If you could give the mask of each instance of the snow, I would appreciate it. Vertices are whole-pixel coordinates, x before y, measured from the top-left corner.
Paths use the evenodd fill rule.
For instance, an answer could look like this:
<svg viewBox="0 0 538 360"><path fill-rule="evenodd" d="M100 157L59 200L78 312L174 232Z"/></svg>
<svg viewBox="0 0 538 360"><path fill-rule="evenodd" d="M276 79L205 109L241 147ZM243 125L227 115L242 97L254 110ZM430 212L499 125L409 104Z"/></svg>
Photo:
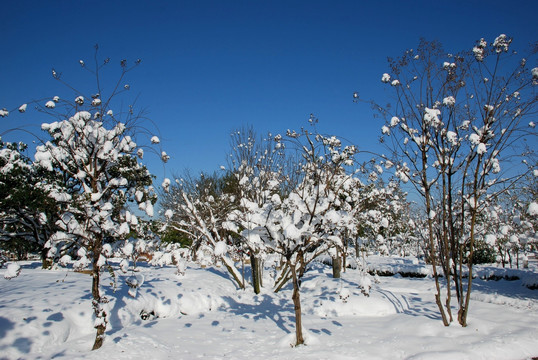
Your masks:
<svg viewBox="0 0 538 360"><path fill-rule="evenodd" d="M383 217L381 220L380 225L381 227L388 228L389 226L389 220L387 218Z"/></svg>
<svg viewBox="0 0 538 360"><path fill-rule="evenodd" d="M79 170L75 176L75 177L79 179L83 179L86 178L87 174L85 171L81 170Z"/></svg>
<svg viewBox="0 0 538 360"><path fill-rule="evenodd" d="M426 123L431 125L435 127L441 125L441 120L440 122L439 116L441 113L439 109L431 109L426 107L424 113L424 120Z"/></svg>
<svg viewBox="0 0 538 360"><path fill-rule="evenodd" d="M163 189L165 192L169 192L171 182L169 178L165 178L162 183L161 185Z"/></svg>
<svg viewBox="0 0 538 360"><path fill-rule="evenodd" d="M359 270L348 269L340 279L332 279L329 267L314 262L305 274L301 288L301 295L306 345L295 348L288 345L294 341L293 307L290 283L277 294L266 288L257 296L250 289L237 291L223 268L204 269L189 263L184 276L178 277L174 266L151 268L144 264L137 264L138 273L118 274L116 293L110 299L111 317L104 344L100 350L90 351L95 335L89 293L90 275L64 270L42 270L37 262L21 262L22 272L18 279L0 281L0 307L4 310L0 316L0 341L1 357L8 359L103 359L191 359L195 358L272 359L524 359L537 355L538 293L521 285L528 280L510 281L487 281L476 277L467 327L463 328L456 324L446 327L442 325L433 296L435 285L424 263L409 259L373 256L364 259L367 267L379 271L385 268L426 272L424 279L397 276L364 277ZM357 285L371 285L370 296L364 296ZM478 271L483 276L503 269L488 267ZM513 270L506 274L536 274L536 267L533 271ZM113 288L105 287L105 295L112 295ZM109 283L108 273L103 273L103 283ZM142 321L141 313L148 316Z"/></svg>
<svg viewBox="0 0 538 360"><path fill-rule="evenodd" d="M173 211L171 209L167 209L164 214L165 218L170 219L173 217Z"/></svg>
<svg viewBox="0 0 538 360"><path fill-rule="evenodd" d="M18 276L20 272L20 268L19 264L15 263L9 263L7 266L7 268L4 274L4 278L9 280Z"/></svg>
<svg viewBox="0 0 538 360"><path fill-rule="evenodd" d="M141 159L143 159L144 154L144 150L140 148L138 149L137 150L137 156Z"/></svg>
<svg viewBox="0 0 538 360"><path fill-rule="evenodd" d="M472 50L477 61L482 62L484 58L484 52L487 45L486 39L482 38L481 39L478 43Z"/></svg>
<svg viewBox="0 0 538 360"><path fill-rule="evenodd" d="M478 145L480 142L480 136L477 134L474 133L469 136L469 141L474 145Z"/></svg>
<svg viewBox="0 0 538 360"><path fill-rule="evenodd" d="M456 133L452 131L447 131L446 135L447 141L451 143L454 147L455 146L458 144L458 138L457 133Z"/></svg>
<svg viewBox="0 0 538 360"><path fill-rule="evenodd" d="M104 244L102 250L102 252L105 256L110 257L112 253L112 246L109 244Z"/></svg>
<svg viewBox="0 0 538 360"><path fill-rule="evenodd" d="M493 45L495 48L497 53L506 52L507 52L512 39L508 38L505 34L500 34L494 41Z"/></svg>
<svg viewBox="0 0 538 360"><path fill-rule="evenodd" d="M409 180L408 171L407 173L406 169L396 170L395 174L403 183L407 183Z"/></svg>
<svg viewBox="0 0 538 360"><path fill-rule="evenodd" d="M79 270L84 269L88 267L90 263L90 260L85 256L81 256L80 259L76 260L73 264L73 268Z"/></svg>
<svg viewBox="0 0 538 360"><path fill-rule="evenodd" d="M135 193L135 197L137 202L140 203L141 203L142 199L143 199L144 193L142 191L138 190Z"/></svg>
<svg viewBox="0 0 538 360"><path fill-rule="evenodd" d="M161 154L161 159L165 164L170 158L170 156L164 151L162 151Z"/></svg>
<svg viewBox="0 0 538 360"><path fill-rule="evenodd" d="M103 194L101 193L92 193L91 196L91 200L92 202L96 202L100 200Z"/></svg>
<svg viewBox="0 0 538 360"><path fill-rule="evenodd" d="M496 242L497 238L495 235L496 234L486 234L485 239L486 243L491 246L494 246Z"/></svg>
<svg viewBox="0 0 538 360"><path fill-rule="evenodd" d="M67 202L71 200L71 195L65 192L60 192L56 189L52 189L49 193L49 196L55 200L59 202Z"/></svg>
<svg viewBox="0 0 538 360"><path fill-rule="evenodd" d="M452 96L448 96L443 99L443 105L451 107L454 106L456 101L454 97Z"/></svg>
<svg viewBox="0 0 538 360"><path fill-rule="evenodd" d="M533 216L537 216L538 214L538 203L534 202L531 202L528 207L527 212L529 215Z"/></svg>
<svg viewBox="0 0 538 360"><path fill-rule="evenodd" d="M122 223L118 231L118 234L121 235L125 235L129 233L130 232L130 228L128 223L127 222L123 222L125 223Z"/></svg>
<svg viewBox="0 0 538 360"><path fill-rule="evenodd" d="M222 241L218 241L215 246L214 251L215 256L219 257L225 255L227 252L227 247L226 242Z"/></svg>
<svg viewBox="0 0 538 360"><path fill-rule="evenodd" d="M146 213L149 217L153 217L154 213L154 210L153 205L150 200L147 200L145 203L144 209ZM142 204L141 202L140 206Z"/></svg>
<svg viewBox="0 0 538 360"><path fill-rule="evenodd" d="M500 173L501 169L499 161L497 158L492 158L491 161L491 170L493 174L497 174Z"/></svg>
<svg viewBox="0 0 538 360"><path fill-rule="evenodd" d="M134 251L134 246L132 243L128 242L126 242L124 246L122 248L122 252L127 256L132 256L132 255Z"/></svg>

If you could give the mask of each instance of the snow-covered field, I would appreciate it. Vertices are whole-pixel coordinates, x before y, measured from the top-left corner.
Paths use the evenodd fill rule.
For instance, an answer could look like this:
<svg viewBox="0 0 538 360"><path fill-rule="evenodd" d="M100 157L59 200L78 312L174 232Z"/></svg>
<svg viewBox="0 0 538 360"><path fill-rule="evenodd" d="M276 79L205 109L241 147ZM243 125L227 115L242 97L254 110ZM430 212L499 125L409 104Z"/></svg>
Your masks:
<svg viewBox="0 0 538 360"><path fill-rule="evenodd" d="M63 270L49 271L39 269L39 263L23 262L21 276L11 280L0 279L0 359L194 359L199 358L218 359L529 359L538 355L538 290L531 290L524 286L525 279L512 281L487 281L476 278L467 329L455 324L449 327L443 327L434 302L434 282L431 277L411 278L399 276L379 277L379 283L373 283L369 298L362 295L358 285L361 280L359 271L349 269L341 279L332 279L329 267L317 263L311 266L302 283L303 325L308 344L295 348L290 347L294 334L293 306L291 300L291 283L277 295L266 289L259 295L255 295L250 288L245 291L237 290L223 269L189 267L184 277L175 276L176 267L159 268L140 266L138 274L145 278L136 298L130 297L123 278L118 279L118 289L114 295L109 289L112 310L111 322L104 345L99 351L90 351L95 334L92 324L90 287L90 275ZM418 262L386 258L372 258L367 266L382 269L404 265L408 270L414 266L424 272ZM140 316L142 310L155 313L143 321ZM536 276L536 268L529 276Z"/></svg>

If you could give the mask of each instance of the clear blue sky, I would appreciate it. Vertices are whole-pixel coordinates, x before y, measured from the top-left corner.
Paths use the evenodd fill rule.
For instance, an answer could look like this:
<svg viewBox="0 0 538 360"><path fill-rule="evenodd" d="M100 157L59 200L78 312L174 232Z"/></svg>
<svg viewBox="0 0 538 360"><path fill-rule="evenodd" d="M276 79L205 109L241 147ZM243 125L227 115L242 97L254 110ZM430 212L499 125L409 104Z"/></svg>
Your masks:
<svg viewBox="0 0 538 360"><path fill-rule="evenodd" d="M83 86L92 79L81 71L78 60L92 61L95 43L100 44L100 56L112 58L112 70L122 58L133 61L140 57L142 64L129 77L132 95L139 95L138 105L147 109L150 117L159 127L164 148L172 158L164 171L161 166L151 165L158 178L180 172L184 169L212 171L225 163L225 154L229 147L229 133L234 129L251 123L259 133L278 133L304 126L311 112L320 119L320 131L346 137L363 149L380 150L377 141L382 123L373 118L367 106L352 103L352 93L357 90L363 97L385 103L388 99L380 81L381 74L387 71L386 57L400 55L405 49L416 47L420 37L442 41L446 50L454 52L472 47L477 39L484 37L490 42L501 33L514 37L513 47L520 49L538 40L538 22L536 18L537 1L458 1L232 1L44 1L4 0L2 4L0 74L0 107L11 109L29 100L69 93L51 78L51 67L63 73L63 78L76 86ZM26 124L38 124L50 120L35 112L0 119L0 131ZM20 135L8 134L3 140L14 141ZM114 78L120 71L109 71L110 77Z"/></svg>

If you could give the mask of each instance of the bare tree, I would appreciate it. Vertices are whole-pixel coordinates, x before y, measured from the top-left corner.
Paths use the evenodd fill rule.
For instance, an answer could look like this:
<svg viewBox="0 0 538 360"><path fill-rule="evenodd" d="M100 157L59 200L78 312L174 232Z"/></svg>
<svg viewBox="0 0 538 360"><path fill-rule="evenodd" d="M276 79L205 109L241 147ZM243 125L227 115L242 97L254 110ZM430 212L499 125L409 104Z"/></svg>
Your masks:
<svg viewBox="0 0 538 360"><path fill-rule="evenodd" d="M536 113L535 87L538 76L538 68L528 68L529 60L514 61L514 55L508 52L511 39L501 34L490 45L482 38L472 50L455 55L445 53L439 43L422 40L416 51L408 50L399 59L389 59L391 73L383 74L381 81L392 87L397 99L393 106L386 108L373 104L388 120L382 128L383 138L393 152L393 159L397 166L397 174L405 181L409 180L424 200L430 256L436 284L436 301L446 326L452 321L451 304L451 288L454 281L458 306L458 322L466 327L472 284L472 258L475 245L477 217L491 199L511 186L529 172L532 167L516 162L529 153L525 146L527 139L535 139L534 123L529 121ZM437 266L441 266L448 287L443 304Z"/></svg>

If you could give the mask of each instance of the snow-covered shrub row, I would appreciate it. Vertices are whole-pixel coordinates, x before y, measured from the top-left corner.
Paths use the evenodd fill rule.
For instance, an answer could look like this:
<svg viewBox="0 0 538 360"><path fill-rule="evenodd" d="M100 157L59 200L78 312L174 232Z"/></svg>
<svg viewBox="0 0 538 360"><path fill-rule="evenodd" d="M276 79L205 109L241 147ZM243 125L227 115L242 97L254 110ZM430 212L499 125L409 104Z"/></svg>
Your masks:
<svg viewBox="0 0 538 360"><path fill-rule="evenodd" d="M536 273L536 269L525 270L519 269L515 269L503 268L488 266L479 266L473 276L485 280L504 280L513 281L520 280L522 285L528 288L533 290L538 289L538 274Z"/></svg>
<svg viewBox="0 0 538 360"><path fill-rule="evenodd" d="M397 262L397 263L384 264L382 265L373 263L368 265L368 272L381 276L392 276L398 274L404 277L424 277L432 275L432 271L431 266L429 266L424 263L409 264Z"/></svg>
<svg viewBox="0 0 538 360"><path fill-rule="evenodd" d="M534 272L527 272L521 277L522 283L523 285L530 289L534 290L538 290L538 275Z"/></svg>

